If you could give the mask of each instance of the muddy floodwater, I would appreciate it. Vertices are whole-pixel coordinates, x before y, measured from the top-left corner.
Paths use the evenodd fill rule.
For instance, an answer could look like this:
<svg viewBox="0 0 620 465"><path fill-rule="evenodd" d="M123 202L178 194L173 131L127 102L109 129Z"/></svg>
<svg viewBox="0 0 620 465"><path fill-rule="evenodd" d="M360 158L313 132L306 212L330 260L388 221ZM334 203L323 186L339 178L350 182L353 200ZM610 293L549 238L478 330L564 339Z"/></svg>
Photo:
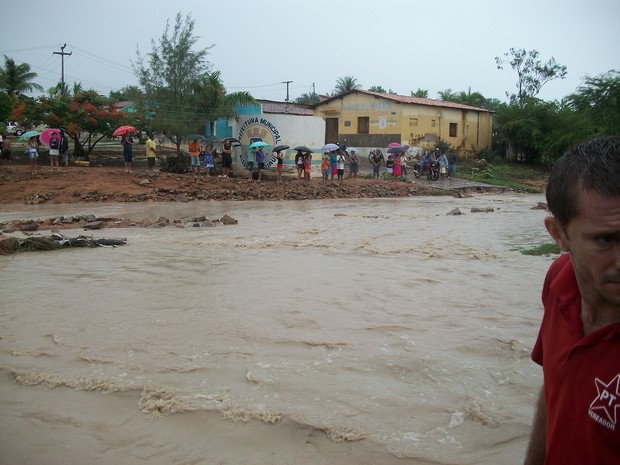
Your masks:
<svg viewBox="0 0 620 465"><path fill-rule="evenodd" d="M544 275L553 257L524 256L518 250L549 242L543 223L546 211L533 209L543 196L514 194L482 195L467 198L439 197L315 201L150 203L131 204L0 206L0 221L89 213L135 219L233 216L239 224L209 228L185 227L106 229L88 232L95 237L127 238L127 246L11 254L0 259L0 464L326 464L456 464L521 464L528 437L542 371L528 357L542 316L540 293ZM471 207L494 209L485 213L471 213ZM83 234L82 230L64 230L65 235ZM464 215L445 216L458 207Z"/></svg>

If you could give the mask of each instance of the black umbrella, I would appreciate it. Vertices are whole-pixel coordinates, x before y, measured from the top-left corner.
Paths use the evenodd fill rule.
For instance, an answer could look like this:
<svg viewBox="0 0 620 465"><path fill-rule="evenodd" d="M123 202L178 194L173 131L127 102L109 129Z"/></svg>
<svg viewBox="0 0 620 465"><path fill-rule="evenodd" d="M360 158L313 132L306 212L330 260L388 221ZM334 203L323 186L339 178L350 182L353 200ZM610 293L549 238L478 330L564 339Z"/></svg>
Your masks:
<svg viewBox="0 0 620 465"><path fill-rule="evenodd" d="M294 147L294 150L298 150L306 152L312 152L312 150L306 146L302 145Z"/></svg>
<svg viewBox="0 0 620 465"><path fill-rule="evenodd" d="M181 140L185 141L192 140L197 140L201 142L205 142L208 141L207 137L203 136L205 135L195 134L191 134L186 136Z"/></svg>
<svg viewBox="0 0 620 465"><path fill-rule="evenodd" d="M279 152L283 150L290 148L290 146L286 145L276 145L278 146L274 147L273 152Z"/></svg>
<svg viewBox="0 0 620 465"><path fill-rule="evenodd" d="M392 147L387 150L387 153L401 153L407 151L401 146L397 147Z"/></svg>

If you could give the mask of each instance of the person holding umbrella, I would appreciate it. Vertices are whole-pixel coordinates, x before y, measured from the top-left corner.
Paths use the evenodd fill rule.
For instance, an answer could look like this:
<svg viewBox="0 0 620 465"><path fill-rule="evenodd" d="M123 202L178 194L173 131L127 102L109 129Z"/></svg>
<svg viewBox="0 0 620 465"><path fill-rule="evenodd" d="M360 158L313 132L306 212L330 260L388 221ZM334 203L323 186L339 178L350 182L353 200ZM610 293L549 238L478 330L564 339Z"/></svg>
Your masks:
<svg viewBox="0 0 620 465"><path fill-rule="evenodd" d="M265 154L261 147L258 147L255 153L255 158L257 166L258 174L258 182L262 182L262 173L264 169L265 165Z"/></svg>
<svg viewBox="0 0 620 465"><path fill-rule="evenodd" d="M48 144L49 148L50 166L50 171L54 170L54 166L59 170L60 141L56 132L51 132L50 139Z"/></svg>
<svg viewBox="0 0 620 465"><path fill-rule="evenodd" d="M222 161L221 159L222 167L222 173L221 177L225 177L225 178L229 177L230 170L232 166L232 141L228 138L223 141L221 149L222 155Z"/></svg>
<svg viewBox="0 0 620 465"><path fill-rule="evenodd" d="M277 183L281 183L282 182L283 162L283 153L282 155L283 150L280 150L276 152L277 164Z"/></svg>
<svg viewBox="0 0 620 465"><path fill-rule="evenodd" d="M123 145L123 152L125 167L127 173L132 173L132 147L134 142L131 136L131 132L127 131L122 137L121 145Z"/></svg>
<svg viewBox="0 0 620 465"><path fill-rule="evenodd" d="M28 141L26 152L28 153L29 161L30 172L32 176L37 175L36 168L37 164L38 152L39 144L38 135L31 136Z"/></svg>

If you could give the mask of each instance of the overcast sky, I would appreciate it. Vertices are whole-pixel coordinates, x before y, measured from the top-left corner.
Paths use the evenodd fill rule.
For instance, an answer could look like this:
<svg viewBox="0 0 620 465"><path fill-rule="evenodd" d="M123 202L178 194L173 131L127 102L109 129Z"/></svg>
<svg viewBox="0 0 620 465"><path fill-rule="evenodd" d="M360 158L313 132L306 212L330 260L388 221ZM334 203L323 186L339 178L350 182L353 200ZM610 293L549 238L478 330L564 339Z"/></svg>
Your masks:
<svg viewBox="0 0 620 465"><path fill-rule="evenodd" d="M419 88L428 90L430 98L437 98L439 90L478 91L488 98L506 100L505 91L516 92L516 75L509 65L502 71L497 69L494 58L514 49L538 50L543 61L554 57L558 63L567 66L568 78L546 84L539 96L547 100L560 99L575 91L586 75L595 76L620 67L620 0L427 0L236 0L180 0L163 2L150 0L31 0L12 7L5 5L0 31L0 53L14 59L18 63L28 63L39 76L35 81L48 90L60 81L61 65L60 47L66 43L65 80L70 85L77 81L106 95L127 85L138 85L131 63L136 61L137 47L143 54L151 50L151 39L160 39L168 19L173 23L177 13L190 14L196 23L197 47L211 47L208 58L213 70L219 70L227 92L249 91L254 97L282 101L286 98L287 80L291 100L314 90L320 94L332 92L339 77L353 76L364 89L376 85L406 96Z"/></svg>

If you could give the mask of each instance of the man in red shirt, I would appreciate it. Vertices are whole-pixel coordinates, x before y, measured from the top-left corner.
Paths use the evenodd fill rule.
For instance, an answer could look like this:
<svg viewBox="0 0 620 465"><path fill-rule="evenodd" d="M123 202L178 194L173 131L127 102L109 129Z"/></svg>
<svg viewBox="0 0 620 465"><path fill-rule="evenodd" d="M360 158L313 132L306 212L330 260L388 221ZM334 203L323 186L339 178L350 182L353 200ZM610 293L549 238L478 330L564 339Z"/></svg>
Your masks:
<svg viewBox="0 0 620 465"><path fill-rule="evenodd" d="M545 219L545 227L564 252L550 267L544 285L542 296L544 315L537 341L532 352L532 359L542 366L544 379L525 462L526 465L599 465L620 463L620 137L601 137L571 149L555 163L550 176L546 196L551 216Z"/></svg>

